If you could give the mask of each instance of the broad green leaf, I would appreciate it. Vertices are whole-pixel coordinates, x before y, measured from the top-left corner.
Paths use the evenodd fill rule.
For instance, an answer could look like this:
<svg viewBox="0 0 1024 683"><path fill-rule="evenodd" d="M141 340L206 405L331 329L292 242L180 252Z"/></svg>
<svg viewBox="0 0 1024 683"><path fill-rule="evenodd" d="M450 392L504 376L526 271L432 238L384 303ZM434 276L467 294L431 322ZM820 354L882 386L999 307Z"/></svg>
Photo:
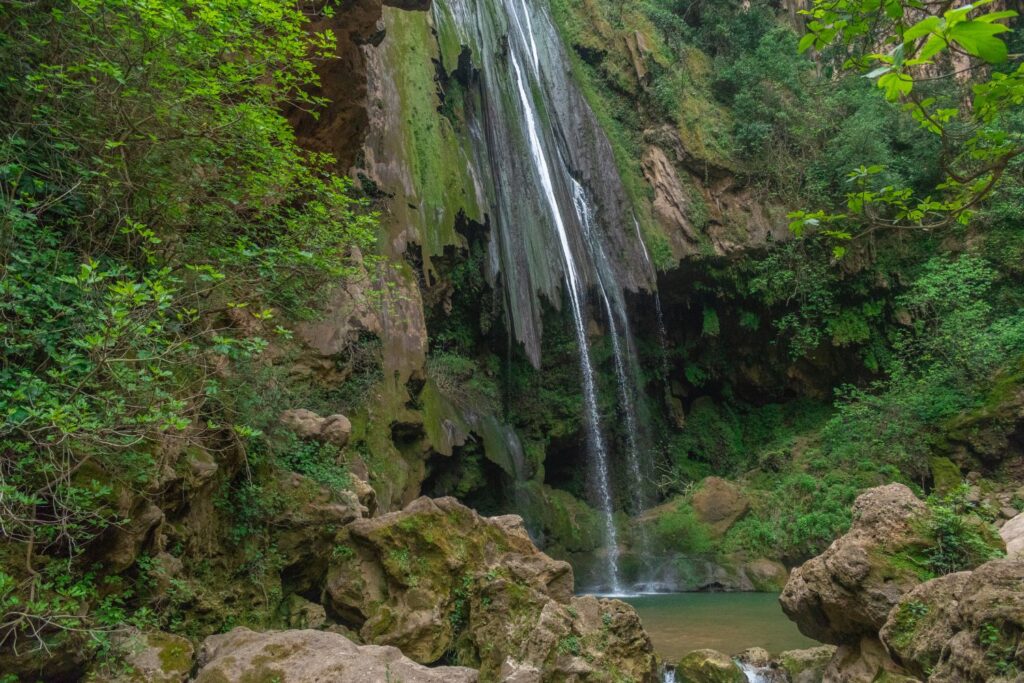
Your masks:
<svg viewBox="0 0 1024 683"><path fill-rule="evenodd" d="M995 35L1009 31L1008 27L1001 24L987 23L976 21L967 21L954 25L950 31L950 39L959 44L965 51L990 63L1001 63L1007 59L1008 51L1006 44Z"/></svg>
<svg viewBox="0 0 1024 683"><path fill-rule="evenodd" d="M906 31L903 36L905 41L911 41L938 30L944 23L942 19L936 16L930 16L915 24Z"/></svg>

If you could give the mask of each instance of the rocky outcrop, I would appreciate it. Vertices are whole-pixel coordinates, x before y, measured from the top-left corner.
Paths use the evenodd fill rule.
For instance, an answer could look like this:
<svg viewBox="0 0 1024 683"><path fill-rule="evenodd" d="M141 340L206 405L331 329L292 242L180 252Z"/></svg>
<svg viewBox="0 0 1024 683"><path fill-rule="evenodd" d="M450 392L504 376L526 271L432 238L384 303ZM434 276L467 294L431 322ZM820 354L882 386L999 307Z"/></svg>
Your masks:
<svg viewBox="0 0 1024 683"><path fill-rule="evenodd" d="M920 535L917 522L927 514L927 506L902 484L891 484L866 491L854 502L852 526L848 533L835 541L825 552L793 570L780 598L783 609L806 636L839 645L827 666L824 680L840 683L870 683L880 675L899 676L905 673L899 665L892 661L877 635L893 608L905 594L921 583L921 578L907 558L916 554L929 543Z"/></svg>
<svg viewBox="0 0 1024 683"><path fill-rule="evenodd" d="M227 633L208 637L203 643L195 683L242 683L250 681L279 681L283 683L379 683L383 681L401 681L405 683L473 683L478 679L475 671L461 667L428 668L412 661L395 648L372 645L358 646L340 634L311 630L274 631L259 633L243 628L237 628Z"/></svg>
<svg viewBox="0 0 1024 683"><path fill-rule="evenodd" d="M914 520L925 514L927 507L905 486L897 483L868 490L854 502L852 527L848 533L835 541L825 552L793 570L780 598L783 609L805 635L821 641L838 644L858 644L862 637L877 634L891 610L907 592L922 581L917 574L893 559L901 552L924 544L913 524Z"/></svg>
<svg viewBox="0 0 1024 683"><path fill-rule="evenodd" d="M895 659L912 673L932 683L976 683L1019 680L1024 664L1024 561L1006 559L988 562L971 571L951 574L926 582L909 592L890 614L881 631L881 639Z"/></svg>
<svg viewBox="0 0 1024 683"><path fill-rule="evenodd" d="M692 496L692 506L699 520L708 525L715 535L722 535L750 509L749 501L738 486L720 477L707 477L702 482L699 488Z"/></svg>
<svg viewBox="0 0 1024 683"><path fill-rule="evenodd" d="M633 609L620 601L573 596L573 571L567 563L553 560L533 546L518 517L484 518L451 498L419 498L399 512L353 522L338 535L325 588L325 603L329 614L357 629L365 642L395 646L420 663L432 663L453 652L462 661L479 667L484 680L494 680L503 669L527 680L613 680L617 676L638 681L653 680L655 664L652 647Z"/></svg>
<svg viewBox="0 0 1024 683"><path fill-rule="evenodd" d="M700 649L687 654L678 664L676 668L676 682L681 683L746 683L747 679L741 668L728 655L712 649Z"/></svg>

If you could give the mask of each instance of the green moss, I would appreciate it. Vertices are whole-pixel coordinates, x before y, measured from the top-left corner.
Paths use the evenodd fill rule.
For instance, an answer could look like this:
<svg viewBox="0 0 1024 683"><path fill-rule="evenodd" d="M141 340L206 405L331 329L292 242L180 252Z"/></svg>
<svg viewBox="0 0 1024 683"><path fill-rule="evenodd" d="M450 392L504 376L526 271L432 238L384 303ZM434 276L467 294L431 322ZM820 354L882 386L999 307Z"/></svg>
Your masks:
<svg viewBox="0 0 1024 683"><path fill-rule="evenodd" d="M963 481L960 468L947 457L935 456L930 459L930 466L934 488L937 492L945 494L953 491L959 487Z"/></svg>
<svg viewBox="0 0 1024 683"><path fill-rule="evenodd" d="M433 273L431 258L443 254L445 246L462 244L464 240L455 232L455 217L463 209L470 218L481 220L482 214L476 200L475 186L469 171L469 157L465 140L458 135L452 121L439 112L441 104L435 80L434 65L436 59L454 60L457 56L458 44L449 23L443 21L439 47L427 13L406 11L385 7L383 13L389 39L383 45L383 57L398 93L398 121L401 129L388 142L391 158L404 160L414 185L415 196L394 202L396 229L406 229L405 221L417 226L426 272Z"/></svg>
<svg viewBox="0 0 1024 683"><path fill-rule="evenodd" d="M916 633L922 619L927 616L929 609L927 605L919 601L904 601L898 606L895 613L892 617L893 621L893 627L890 631L889 637L894 645L900 649L907 647Z"/></svg>

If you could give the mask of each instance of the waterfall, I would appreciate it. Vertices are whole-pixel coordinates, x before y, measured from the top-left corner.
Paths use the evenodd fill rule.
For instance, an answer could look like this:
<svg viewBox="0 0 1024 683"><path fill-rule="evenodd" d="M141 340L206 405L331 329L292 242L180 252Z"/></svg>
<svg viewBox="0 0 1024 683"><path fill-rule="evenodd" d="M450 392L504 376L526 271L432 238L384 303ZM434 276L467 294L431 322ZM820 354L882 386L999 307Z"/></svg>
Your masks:
<svg viewBox="0 0 1024 683"><path fill-rule="evenodd" d="M608 565L608 581L613 593L621 592L618 562L619 548L613 513L614 508L610 482L608 455L600 426L594 370L591 364L583 306L584 292L580 286L577 273L577 267L551 177L549 160L537 134L537 118L532 100L527 94L522 72L514 48L509 55L514 73L523 115L526 121L530 151L556 229L565 267L567 291L579 349L579 359L582 377L588 445L593 458L594 482L604 523Z"/></svg>
<svg viewBox="0 0 1024 683"><path fill-rule="evenodd" d="M613 520L614 502L611 451L600 421L597 378L587 334L588 296L594 292L593 306L605 316L613 354L618 406L624 429L624 465L630 485L621 497L637 512L652 502L646 488L650 477L637 411L637 361L624 301L624 290L653 289L650 261L615 165L610 144L571 76L567 54L546 11L529 0L434 0L432 14L446 70L454 74L455 58L459 58L459 77L465 89L466 128L486 204L492 231L488 277L499 278L507 297L511 330L535 366L540 366L541 297L555 304L567 302L578 349L592 500L601 515L606 550L605 589L621 593L619 537ZM470 74L460 65L468 50L474 68ZM633 219L638 233L621 229Z"/></svg>

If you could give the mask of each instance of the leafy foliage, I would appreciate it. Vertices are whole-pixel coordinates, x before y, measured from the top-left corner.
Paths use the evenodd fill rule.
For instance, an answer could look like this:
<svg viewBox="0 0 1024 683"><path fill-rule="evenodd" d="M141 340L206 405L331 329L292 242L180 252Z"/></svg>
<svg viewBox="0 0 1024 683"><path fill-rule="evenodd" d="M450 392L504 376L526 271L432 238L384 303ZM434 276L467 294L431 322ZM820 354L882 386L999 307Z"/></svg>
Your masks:
<svg viewBox="0 0 1024 683"><path fill-rule="evenodd" d="M880 3L875 0L815 0L811 8L801 11L810 17L799 48L834 49L846 57L842 68L856 71L873 80L889 102L898 103L927 131L941 140L940 164L945 177L922 196L908 186L880 182L886 168L877 162L852 169L847 176L854 189L846 196L846 212L798 211L791 214L791 229L800 236L809 229L840 242L883 228L899 227L931 230L957 223L965 226L1000 180L1012 160L1024 151L1017 128L1006 126L1008 114L1024 100L1024 65L1002 69L1010 54L1004 36L1013 30L1005 22L1018 16L1014 10L991 10L991 0L954 7L945 4L929 5L909 0L896 0ZM970 87L960 87L969 79Z"/></svg>
<svg viewBox="0 0 1024 683"><path fill-rule="evenodd" d="M331 158L299 149L283 109L317 107L306 87L315 83L314 60L329 56L334 36L305 32L306 17L291 3L268 0L193 2L187 0L5 3L0 12L0 104L6 113L0 126L0 330L6 352L0 368L0 494L3 535L25 549L0 626L0 641L21 647L41 645L54 629L80 630L104 624L98 594L78 591L74 607L61 606L62 585L84 582L78 559L89 542L110 526L124 522L123 494L144 489L159 471L160 444L167 439L218 431L239 443L260 433L222 403L223 364L258 356L273 336L285 341L291 333L272 318L297 319L313 315L311 293L363 271L355 254L372 246L374 219L351 195L348 180L331 174Z"/></svg>

